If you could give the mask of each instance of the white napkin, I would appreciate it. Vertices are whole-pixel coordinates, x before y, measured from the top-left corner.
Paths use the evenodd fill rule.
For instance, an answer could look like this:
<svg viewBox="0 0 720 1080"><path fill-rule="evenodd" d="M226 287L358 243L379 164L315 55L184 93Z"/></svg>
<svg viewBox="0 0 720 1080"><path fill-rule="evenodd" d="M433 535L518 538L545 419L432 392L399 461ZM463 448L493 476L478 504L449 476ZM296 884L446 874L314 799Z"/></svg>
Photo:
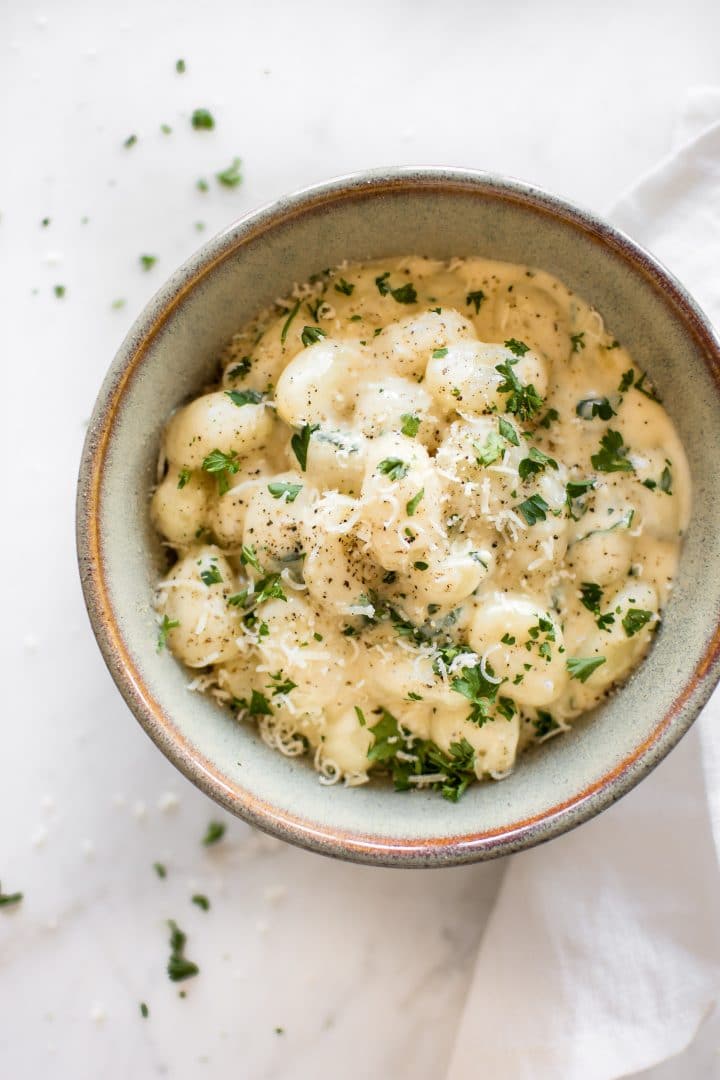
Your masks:
<svg viewBox="0 0 720 1080"><path fill-rule="evenodd" d="M548 844L512 858L483 939L446 1080L610 1080L653 1066L687 1047L720 996L720 878L712 834L720 852L720 692L714 695L699 722L659 768L620 803L583 827ZM720 122L720 91L695 92L678 134L681 146L619 202L609 216L619 226L660 257L687 286L714 320L720 324ZM686 1080L710 1074L707 1062L693 1076L680 1064L672 1075Z"/></svg>

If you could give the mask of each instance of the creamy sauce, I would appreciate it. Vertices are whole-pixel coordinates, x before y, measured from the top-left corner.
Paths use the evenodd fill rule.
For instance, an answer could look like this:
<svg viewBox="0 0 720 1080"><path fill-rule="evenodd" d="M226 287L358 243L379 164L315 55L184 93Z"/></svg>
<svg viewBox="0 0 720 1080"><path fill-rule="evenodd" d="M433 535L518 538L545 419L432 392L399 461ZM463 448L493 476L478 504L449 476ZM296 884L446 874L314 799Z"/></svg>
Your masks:
<svg viewBox="0 0 720 1080"><path fill-rule="evenodd" d="M625 348L605 329L601 315L545 271L477 258L438 261L407 256L323 273L236 335L224 354L221 383L174 414L165 429L161 479L151 501L154 523L179 557L157 592L162 638L178 659L200 672L195 684L256 721L266 742L289 755L311 750L322 780L363 783L373 767L390 768L398 787L431 786L456 799L473 777L507 775L521 747L564 731L572 719L597 704L642 661L668 599L691 506L687 459L672 422Z"/></svg>

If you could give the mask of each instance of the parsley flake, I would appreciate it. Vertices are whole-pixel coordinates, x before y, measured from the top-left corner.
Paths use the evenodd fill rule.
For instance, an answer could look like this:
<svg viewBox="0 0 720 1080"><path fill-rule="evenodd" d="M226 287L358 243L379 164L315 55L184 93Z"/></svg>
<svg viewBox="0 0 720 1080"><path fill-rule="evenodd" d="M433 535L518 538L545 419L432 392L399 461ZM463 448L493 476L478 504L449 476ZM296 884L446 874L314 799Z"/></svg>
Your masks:
<svg viewBox="0 0 720 1080"><path fill-rule="evenodd" d="M179 472L178 477L177 488L181 490L186 486L190 479L192 474L190 469L183 467Z"/></svg>
<svg viewBox="0 0 720 1080"><path fill-rule="evenodd" d="M527 458L521 460L518 467L519 477L524 481L529 477L541 472L548 468L558 471L558 465L556 460L550 457L536 447L530 447Z"/></svg>
<svg viewBox="0 0 720 1080"><path fill-rule="evenodd" d="M534 494L517 506L516 508L530 527L540 521L545 521L549 510L549 506L543 497L538 494Z"/></svg>
<svg viewBox="0 0 720 1080"><path fill-rule="evenodd" d="M196 108L193 112L191 118L192 127L196 130L211 130L215 127L215 122L211 113L205 108Z"/></svg>
<svg viewBox="0 0 720 1080"><path fill-rule="evenodd" d="M622 624L627 636L631 637L643 629L648 622L653 618L653 612L646 610L635 608L629 608L622 620Z"/></svg>
<svg viewBox="0 0 720 1080"><path fill-rule="evenodd" d="M401 415L401 433L407 436L413 438L417 435L421 422L420 418L408 413L406 413Z"/></svg>
<svg viewBox="0 0 720 1080"><path fill-rule="evenodd" d="M600 441L601 451L591 456L591 462L594 468L603 472L625 471L634 472L634 467L627 457L628 449L624 444L622 434L609 428Z"/></svg>
<svg viewBox="0 0 720 1080"><path fill-rule="evenodd" d="M285 343L290 326L300 307L300 300L297 300L293 308L289 310L288 316L282 327L280 338L282 346Z"/></svg>
<svg viewBox="0 0 720 1080"><path fill-rule="evenodd" d="M182 981L199 973L199 966L185 957L184 952L187 939L185 934L180 930L174 920L167 920L171 932L170 943L171 954L167 966L167 973L171 981Z"/></svg>
<svg viewBox="0 0 720 1080"><path fill-rule="evenodd" d="M240 407L250 404L258 404L262 401L264 396L262 392L252 389L248 389L243 391L226 391L225 393L230 399L235 406Z"/></svg>
<svg viewBox="0 0 720 1080"><path fill-rule="evenodd" d="M479 289L469 292L466 296L466 305L475 307L475 313L478 314L482 303L486 299L484 292Z"/></svg>
<svg viewBox="0 0 720 1080"><path fill-rule="evenodd" d="M221 185L232 188L236 187L242 183L242 176L240 171L241 163L241 158L235 157L230 165L223 170L216 173L216 179Z"/></svg>
<svg viewBox="0 0 720 1080"><path fill-rule="evenodd" d="M162 621L159 626L157 644L157 651L161 652L167 643L169 632L178 627L181 623L177 620L170 620L167 615L163 615Z"/></svg>
<svg viewBox="0 0 720 1080"><path fill-rule="evenodd" d="M584 683L586 682L596 669L606 662L605 656L595 656L590 658L574 657L566 659L566 666L571 678L576 679Z"/></svg>
<svg viewBox="0 0 720 1080"><path fill-rule="evenodd" d="M586 347L585 339L585 332L580 332L570 336L571 346L571 351L574 353L578 353Z"/></svg>
<svg viewBox="0 0 720 1080"><path fill-rule="evenodd" d="M515 446L520 446L517 432L512 424L500 416L498 423L499 433L511 444Z"/></svg>
<svg viewBox="0 0 720 1080"><path fill-rule="evenodd" d="M616 414L607 397L597 397L580 400L576 406L576 415L585 420L591 420L597 417L605 421L609 421Z"/></svg>
<svg viewBox="0 0 720 1080"><path fill-rule="evenodd" d="M383 475L387 476L390 481L395 482L404 478L409 473L409 464L398 458L386 458L379 462L376 470Z"/></svg>
<svg viewBox="0 0 720 1080"><path fill-rule="evenodd" d="M323 338L327 336L327 332L318 326L305 326L301 333L301 341L304 347L308 347L310 345L318 342Z"/></svg>
<svg viewBox="0 0 720 1080"><path fill-rule="evenodd" d="M335 283L334 287L335 291L343 295L351 296L354 290L355 285L348 282L342 277Z"/></svg>
<svg viewBox="0 0 720 1080"><path fill-rule="evenodd" d="M224 837L226 830L225 824L217 821L211 821L208 826L202 842L203 846L211 846L217 843Z"/></svg>
<svg viewBox="0 0 720 1080"><path fill-rule="evenodd" d="M302 484L298 484L290 482L273 482L268 485L268 490L274 499L284 498L287 503L293 503L302 489Z"/></svg>
<svg viewBox="0 0 720 1080"><path fill-rule="evenodd" d="M447 356L448 352L448 348L446 347L435 349L432 353L432 359L441 359Z"/></svg>
<svg viewBox="0 0 720 1080"><path fill-rule="evenodd" d="M194 894L191 898L191 902L202 910L206 912L210 909L210 900L203 894Z"/></svg>
<svg viewBox="0 0 720 1080"><path fill-rule="evenodd" d="M512 352L518 358L523 356L531 350L528 345L514 338L504 341L504 346Z"/></svg>
<svg viewBox="0 0 720 1080"><path fill-rule="evenodd" d="M218 567L214 562L209 567L201 571L200 578L207 587L217 584L222 583L223 579L220 571Z"/></svg>
<svg viewBox="0 0 720 1080"><path fill-rule="evenodd" d="M155 265L158 260L157 256L146 254L140 254L139 259L143 271L148 272Z"/></svg>
<svg viewBox="0 0 720 1080"><path fill-rule="evenodd" d="M297 459L302 471L305 472L307 467L307 458L311 435L319 429L319 424L310 425L305 423L300 432L293 435L291 441L291 447Z"/></svg>
<svg viewBox="0 0 720 1080"><path fill-rule="evenodd" d="M237 473L240 467L240 461L235 451L227 454L219 450L214 450L202 461L202 470L217 476L218 490L219 495L225 494L229 489L229 476Z"/></svg>
<svg viewBox="0 0 720 1080"><path fill-rule="evenodd" d="M424 496L424 488L422 488L406 503L406 512L408 516L413 516L420 502Z"/></svg>
<svg viewBox="0 0 720 1080"><path fill-rule="evenodd" d="M505 453L505 448L500 436L492 430L483 444L475 441L472 444L476 459L476 463L482 467L486 467L501 459Z"/></svg>
<svg viewBox="0 0 720 1080"><path fill-rule="evenodd" d="M529 420L542 408L543 400L535 388L533 384L525 384L520 381L512 368L518 361L518 359L506 361L494 367L504 377L502 382L498 385L498 392L508 395L505 405L505 412L513 414L523 421Z"/></svg>

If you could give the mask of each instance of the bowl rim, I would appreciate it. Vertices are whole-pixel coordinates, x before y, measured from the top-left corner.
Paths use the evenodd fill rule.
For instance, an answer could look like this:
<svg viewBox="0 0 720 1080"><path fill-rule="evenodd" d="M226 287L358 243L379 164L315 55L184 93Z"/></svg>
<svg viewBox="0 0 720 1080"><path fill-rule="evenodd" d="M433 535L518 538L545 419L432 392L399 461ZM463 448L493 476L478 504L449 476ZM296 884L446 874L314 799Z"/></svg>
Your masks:
<svg viewBox="0 0 720 1080"><path fill-rule="evenodd" d="M129 708L151 739L184 775L224 808L276 837L319 853L361 863L398 867L450 866L493 858L543 843L581 824L616 802L659 764L691 726L720 678L720 623L716 624L692 673L648 737L612 769L586 789L535 815L492 830L427 838L388 838L314 823L297 814L279 810L226 777L172 726L172 721L146 685L123 635L111 601L102 553L100 505L103 469L116 413L126 389L159 332L186 296L210 273L245 244L299 217L338 203L398 192L468 193L522 204L525 208L565 223L613 252L643 276L674 310L701 352L720 399L720 340L701 308L665 266L632 239L591 212L525 182L490 172L440 166L401 166L355 172L299 189L242 216L208 241L177 269L143 309L119 348L100 389L87 430L79 468L76 514L76 546L82 589L92 628L108 669Z"/></svg>

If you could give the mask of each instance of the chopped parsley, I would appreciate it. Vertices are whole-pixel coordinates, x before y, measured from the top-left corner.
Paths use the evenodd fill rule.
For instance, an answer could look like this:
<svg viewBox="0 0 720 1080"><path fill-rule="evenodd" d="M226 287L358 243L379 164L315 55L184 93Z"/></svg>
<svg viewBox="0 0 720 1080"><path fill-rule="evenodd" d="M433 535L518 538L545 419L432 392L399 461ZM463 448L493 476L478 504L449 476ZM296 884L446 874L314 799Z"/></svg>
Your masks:
<svg viewBox="0 0 720 1080"><path fill-rule="evenodd" d="M217 843L224 837L226 830L225 824L217 821L211 821L208 826L202 842L204 846L211 846Z"/></svg>
<svg viewBox="0 0 720 1080"><path fill-rule="evenodd" d="M53 287L53 291L56 298L63 298L66 294L66 287L61 284L57 284Z"/></svg>
<svg viewBox="0 0 720 1080"><path fill-rule="evenodd" d="M542 737L559 728L551 713L544 710L536 709L537 716L533 723L537 737Z"/></svg>
<svg viewBox="0 0 720 1080"><path fill-rule="evenodd" d="M170 620L167 615L163 615L162 621L159 626L157 644L157 651L161 652L166 645L169 633L172 630L180 626L179 620Z"/></svg>
<svg viewBox="0 0 720 1080"><path fill-rule="evenodd" d="M490 710L495 703L498 691L499 683L492 682L484 676L479 665L472 667L462 667L460 676L452 679L450 685L453 690L467 698L471 703L472 707L467 719L478 726L482 726L491 719ZM495 675L490 666L486 664L486 670L490 676Z"/></svg>
<svg viewBox="0 0 720 1080"><path fill-rule="evenodd" d="M366 718L362 709L358 706L354 706L354 710L360 727L365 727L367 723Z"/></svg>
<svg viewBox="0 0 720 1080"><path fill-rule="evenodd" d="M404 413L401 417L402 424L401 429L402 434L412 438L416 436L420 427L421 421L418 417L408 413Z"/></svg>
<svg viewBox="0 0 720 1080"><path fill-rule="evenodd" d="M281 574L274 572L259 580L253 590L245 589L228 597L227 602L229 606L247 608L256 607L270 599L287 600L282 585Z"/></svg>
<svg viewBox="0 0 720 1080"><path fill-rule="evenodd" d="M234 405L241 407L250 404L258 404L263 400L264 396L262 392L251 389L240 391L226 391L225 393L230 399Z"/></svg>
<svg viewBox="0 0 720 1080"><path fill-rule="evenodd" d="M619 391L623 393L634 386L635 389L651 400L658 402L661 400L652 386L646 388L645 384L647 376L644 372L638 379L634 370L631 368L622 375Z"/></svg>
<svg viewBox="0 0 720 1080"><path fill-rule="evenodd" d="M653 618L653 612L646 610L635 608L629 608L622 620L622 625L628 637L632 637L637 633L644 628L647 623Z"/></svg>
<svg viewBox="0 0 720 1080"><path fill-rule="evenodd" d="M219 495L225 494L229 488L229 476L237 473L240 467L240 460L234 450L227 454L219 450L214 450L202 461L202 469L217 476L218 491Z"/></svg>
<svg viewBox="0 0 720 1080"><path fill-rule="evenodd" d="M661 475L659 484L660 490L669 495L672 495L672 475L669 467L669 463L666 464Z"/></svg>
<svg viewBox="0 0 720 1080"><path fill-rule="evenodd" d="M536 447L530 447L527 458L521 460L518 467L519 477L524 481L530 477L545 470L547 467L558 471L558 465L556 460L550 457Z"/></svg>
<svg viewBox="0 0 720 1080"><path fill-rule="evenodd" d="M528 526L532 526L539 521L545 521L549 510L549 506L543 497L535 493L516 507L517 511L521 514Z"/></svg>
<svg viewBox="0 0 720 1080"><path fill-rule="evenodd" d="M205 193L209 191L209 185L206 179L200 177L196 182L196 187L200 192Z"/></svg>
<svg viewBox="0 0 720 1080"><path fill-rule="evenodd" d="M441 359L447 356L448 352L448 348L446 347L435 349L432 353L432 359Z"/></svg>
<svg viewBox="0 0 720 1080"><path fill-rule="evenodd" d="M599 452L591 456L591 462L594 468L603 472L625 471L634 472L634 467L627 457L628 449L624 444L622 434L609 428L600 441L601 448Z"/></svg>
<svg viewBox="0 0 720 1080"><path fill-rule="evenodd" d="M420 502L424 496L424 488L422 488L406 503L406 512L408 516L413 516Z"/></svg>
<svg viewBox="0 0 720 1080"><path fill-rule="evenodd" d="M157 256L146 254L140 254L139 259L143 271L147 272L155 265L158 260Z"/></svg>
<svg viewBox="0 0 720 1080"><path fill-rule="evenodd" d="M154 862L153 867L158 877L162 880L167 877L167 870L165 865L159 862Z"/></svg>
<svg viewBox="0 0 720 1080"><path fill-rule="evenodd" d="M289 311L288 316L283 325L280 336L281 344L285 345L285 343L290 326L300 307L300 300L297 300L294 306Z"/></svg>
<svg viewBox="0 0 720 1080"><path fill-rule="evenodd" d="M241 184L242 180L242 176L240 171L241 163L241 159L236 157L228 167L223 170L216 173L216 178L219 183L224 186L234 188Z"/></svg>
<svg viewBox="0 0 720 1080"><path fill-rule="evenodd" d="M601 603L603 596L603 590L597 583L581 583L580 589L581 595L581 602L586 609L593 613L599 613Z"/></svg>
<svg viewBox="0 0 720 1080"><path fill-rule="evenodd" d="M191 118L192 127L196 130L212 130L215 126L214 116L205 108L196 108L193 112Z"/></svg>
<svg viewBox="0 0 720 1080"><path fill-rule="evenodd" d="M187 939L185 934L180 930L174 920L167 920L171 932L170 943L171 954L167 966L167 973L171 981L182 981L199 973L199 966L185 957L184 952Z"/></svg>
<svg viewBox="0 0 720 1080"><path fill-rule="evenodd" d="M186 72L186 61L181 58L176 61L175 69L178 74L182 74Z"/></svg>
<svg viewBox="0 0 720 1080"><path fill-rule="evenodd" d="M560 419L559 414L555 408L550 408L540 420L539 422L539 426L547 430L549 430L552 424Z"/></svg>
<svg viewBox="0 0 720 1080"><path fill-rule="evenodd" d="M501 459L505 453L505 449L501 436L492 430L483 444L474 441L472 445L475 455L477 464L482 467L486 467Z"/></svg>
<svg viewBox="0 0 720 1080"><path fill-rule="evenodd" d="M232 380L242 379L251 371L252 361L249 356L244 356L228 373L228 378Z"/></svg>
<svg viewBox="0 0 720 1080"><path fill-rule="evenodd" d="M420 560L413 563L414 569L423 572L429 569L429 565L427 562L421 561Z"/></svg>
<svg viewBox="0 0 720 1080"><path fill-rule="evenodd" d="M136 144L138 140L137 134L130 134L124 141L123 146L126 148L130 148Z"/></svg>
<svg viewBox="0 0 720 1080"><path fill-rule="evenodd" d="M504 346L512 352L518 358L523 356L530 350L528 345L516 339L512 338L504 341Z"/></svg>
<svg viewBox="0 0 720 1080"><path fill-rule="evenodd" d="M512 424L501 416L498 420L499 433L512 445L519 446L519 440L517 432Z"/></svg>
<svg viewBox="0 0 720 1080"><path fill-rule="evenodd" d="M204 584L209 587L215 584L219 584L223 581L221 573L217 565L213 561L209 567L201 571L200 577Z"/></svg>
<svg viewBox="0 0 720 1080"><path fill-rule="evenodd" d="M609 421L616 414L607 397L596 397L580 400L576 406L576 415L585 420L591 420L597 417L605 421Z"/></svg>
<svg viewBox="0 0 720 1080"><path fill-rule="evenodd" d="M0 906L10 906L18 904L22 902L24 895L22 892L8 893L3 893L0 888Z"/></svg>
<svg viewBox="0 0 720 1080"><path fill-rule="evenodd" d="M288 678L284 678L282 672L278 672L270 675L271 682L267 684L267 688L272 690L272 696L288 695L298 685Z"/></svg>
<svg viewBox="0 0 720 1080"><path fill-rule="evenodd" d="M202 910L206 912L210 909L210 900L203 894L194 894L191 898L191 902Z"/></svg>
<svg viewBox="0 0 720 1080"><path fill-rule="evenodd" d="M595 656L590 658L574 657L566 659L566 666L571 678L576 679L584 683L586 682L596 669L606 662L605 656Z"/></svg>
<svg viewBox="0 0 720 1080"><path fill-rule="evenodd" d="M585 339L585 332L580 332L570 336L571 346L571 351L574 353L578 353L586 347Z"/></svg>
<svg viewBox="0 0 720 1080"><path fill-rule="evenodd" d="M577 516L574 511L574 507L575 501L579 499L595 487L595 481L591 479L584 481L571 481L566 484L566 503L569 515L574 520L579 520L586 508L581 504L581 511Z"/></svg>
<svg viewBox="0 0 720 1080"><path fill-rule="evenodd" d="M185 467L184 467L179 471L178 478L177 487L181 490L186 486L189 481L191 477L191 470Z"/></svg>
<svg viewBox="0 0 720 1080"><path fill-rule="evenodd" d="M327 336L327 332L318 326L305 326L301 333L301 341L304 347L308 347L310 345L318 342L323 338Z"/></svg>
<svg viewBox="0 0 720 1080"><path fill-rule="evenodd" d="M482 303L486 299L484 292L479 289L467 293L466 298L466 305L475 307L475 313L478 314Z"/></svg>
<svg viewBox="0 0 720 1080"><path fill-rule="evenodd" d="M305 423L300 432L293 435L291 441L291 447L297 459L302 471L305 472L307 467L307 458L311 435L319 429L319 424L310 425Z"/></svg>
<svg viewBox="0 0 720 1080"><path fill-rule="evenodd" d="M471 744L465 739L450 744L449 753L445 753L433 741L421 739L402 727L386 709L382 709L380 719L370 729L375 741L368 753L369 759L385 765L390 771L396 792L410 791L414 786L413 777L433 777L424 782L433 790L440 791L443 797L452 802L457 802L467 788L476 778L474 770L475 752Z"/></svg>
<svg viewBox="0 0 720 1080"><path fill-rule="evenodd" d="M505 405L505 412L516 415L521 420L525 421L530 419L542 408L543 400L535 388L533 384L523 384L518 378L512 367L519 361L518 359L506 361L494 367L504 378L498 387L498 392L508 395Z"/></svg>
<svg viewBox="0 0 720 1080"><path fill-rule="evenodd" d="M390 272L387 271L375 278L375 283L378 290L382 296L391 295L398 303L411 304L417 302L417 294L414 286L409 282L399 287L393 289L389 283Z"/></svg>
<svg viewBox="0 0 720 1080"><path fill-rule="evenodd" d="M335 283L334 287L335 291L343 295L351 296L354 290L355 285L348 282L342 277Z"/></svg>
<svg viewBox="0 0 720 1080"><path fill-rule="evenodd" d="M293 503L302 489L302 484L287 482L273 482L268 485L268 490L274 499L284 498L287 503Z"/></svg>
<svg viewBox="0 0 720 1080"><path fill-rule="evenodd" d="M395 482L404 478L409 473L409 464L398 458L386 458L379 462L376 470L383 475L387 476L390 481Z"/></svg>
<svg viewBox="0 0 720 1080"><path fill-rule="evenodd" d="M141 1016L146 1020L149 1016L149 1008L145 1002L140 1002L139 1008Z"/></svg>

